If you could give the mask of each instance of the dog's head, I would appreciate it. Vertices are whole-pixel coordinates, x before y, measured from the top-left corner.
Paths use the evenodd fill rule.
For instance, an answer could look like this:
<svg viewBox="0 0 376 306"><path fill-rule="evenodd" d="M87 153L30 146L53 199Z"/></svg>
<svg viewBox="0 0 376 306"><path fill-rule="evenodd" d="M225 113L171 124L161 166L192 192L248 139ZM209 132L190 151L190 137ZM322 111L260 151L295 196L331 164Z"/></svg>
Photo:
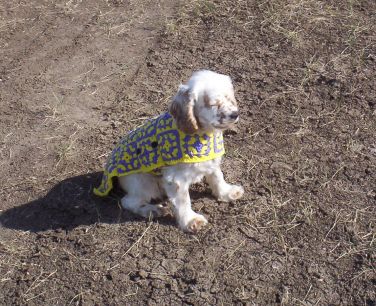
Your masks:
<svg viewBox="0 0 376 306"><path fill-rule="evenodd" d="M207 70L203 70L194 73L187 83L188 84L181 85L169 108L169 112L174 118L179 129L186 133L190 134L202 131L212 131L216 129L224 130L230 127L237 122L239 118L238 107L235 99L233 86L230 77Z"/></svg>

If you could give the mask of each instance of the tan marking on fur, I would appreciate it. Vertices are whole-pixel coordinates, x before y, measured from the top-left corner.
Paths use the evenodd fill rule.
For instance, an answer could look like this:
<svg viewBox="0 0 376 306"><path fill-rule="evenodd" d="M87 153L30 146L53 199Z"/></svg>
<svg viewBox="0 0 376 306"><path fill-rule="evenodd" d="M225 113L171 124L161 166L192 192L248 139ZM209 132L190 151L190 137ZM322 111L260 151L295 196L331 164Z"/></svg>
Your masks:
<svg viewBox="0 0 376 306"><path fill-rule="evenodd" d="M169 109L170 114L173 116L176 122L178 129L186 133L191 134L197 131L199 128L196 118L194 114L194 101L190 97L189 91L184 91L186 92L178 94L172 102Z"/></svg>
<svg viewBox="0 0 376 306"><path fill-rule="evenodd" d="M206 107L210 107L211 106L210 101L210 100L209 96L205 93L204 96L204 103Z"/></svg>
<svg viewBox="0 0 376 306"><path fill-rule="evenodd" d="M223 105L223 101L219 100L221 99L216 99L215 103L216 101L215 105L218 105L216 106L221 107Z"/></svg>
<svg viewBox="0 0 376 306"><path fill-rule="evenodd" d="M221 107L223 105L223 101L219 100L221 99L217 99L213 102L215 103L211 103L210 101L205 100L205 95L204 97L204 103L207 108L209 108L213 106L216 106Z"/></svg>
<svg viewBox="0 0 376 306"><path fill-rule="evenodd" d="M236 103L235 97L227 95L225 95L225 99L229 101L229 102L235 106L237 106L237 101Z"/></svg>

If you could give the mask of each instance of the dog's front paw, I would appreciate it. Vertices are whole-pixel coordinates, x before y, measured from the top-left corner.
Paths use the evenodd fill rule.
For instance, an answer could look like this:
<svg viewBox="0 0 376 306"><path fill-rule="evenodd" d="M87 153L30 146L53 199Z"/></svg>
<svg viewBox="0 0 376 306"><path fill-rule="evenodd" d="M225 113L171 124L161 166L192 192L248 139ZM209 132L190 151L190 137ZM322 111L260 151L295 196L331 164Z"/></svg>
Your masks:
<svg viewBox="0 0 376 306"><path fill-rule="evenodd" d="M181 223L180 226L184 231L195 234L196 233L201 230L204 226L206 226L208 222L204 216L199 214L195 213L193 217L186 222L185 221L182 225Z"/></svg>
<svg viewBox="0 0 376 306"><path fill-rule="evenodd" d="M234 185L233 185L229 193L229 199L232 200L237 200L241 198L244 194L244 188L242 186Z"/></svg>
<svg viewBox="0 0 376 306"><path fill-rule="evenodd" d="M242 197L244 193L244 189L242 186L234 185L229 185L229 188L220 193L218 197L218 200L226 202L229 202L240 199Z"/></svg>

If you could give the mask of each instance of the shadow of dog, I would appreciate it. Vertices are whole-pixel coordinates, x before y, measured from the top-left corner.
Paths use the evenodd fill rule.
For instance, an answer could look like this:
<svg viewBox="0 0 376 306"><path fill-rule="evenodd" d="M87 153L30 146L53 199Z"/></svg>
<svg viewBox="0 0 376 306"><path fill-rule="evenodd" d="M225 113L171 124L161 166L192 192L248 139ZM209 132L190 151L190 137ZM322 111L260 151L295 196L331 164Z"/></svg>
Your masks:
<svg viewBox="0 0 376 306"><path fill-rule="evenodd" d="M0 225L4 227L19 230L35 232L60 229L66 230L70 230L82 225L89 225L97 223L106 223L113 224L139 220L148 221L122 209L119 203L123 193L116 187L109 197L102 198L95 196L92 191L93 187L98 185L101 178L101 172L87 174L73 177L64 180L55 185L44 197L4 211L0 216ZM174 222L168 216L158 219L161 223L170 224Z"/></svg>

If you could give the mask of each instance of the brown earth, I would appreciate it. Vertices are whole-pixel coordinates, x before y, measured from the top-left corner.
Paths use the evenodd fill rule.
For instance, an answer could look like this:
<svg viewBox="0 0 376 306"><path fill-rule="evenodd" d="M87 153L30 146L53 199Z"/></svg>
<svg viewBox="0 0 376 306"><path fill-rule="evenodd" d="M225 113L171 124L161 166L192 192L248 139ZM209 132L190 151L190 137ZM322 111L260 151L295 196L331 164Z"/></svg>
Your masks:
<svg viewBox="0 0 376 306"><path fill-rule="evenodd" d="M376 305L375 247L376 243L376 110L376 2L372 0L332 1L300 0L242 1L115 1L4 1L0 2L0 166L1 187L0 246L0 305L231 305ZM111 148L124 133L144 120L165 110L178 85L187 79L193 70L208 68L231 75L235 83L242 119L236 131L226 133L227 154L222 166L228 181L241 183L246 189L245 198L232 204L220 203L211 197L204 183L192 187L193 207L207 216L211 223L196 236L181 233L171 216L152 221L144 220L119 208L120 191L105 200L92 196L92 188L98 181L101 168Z"/></svg>

